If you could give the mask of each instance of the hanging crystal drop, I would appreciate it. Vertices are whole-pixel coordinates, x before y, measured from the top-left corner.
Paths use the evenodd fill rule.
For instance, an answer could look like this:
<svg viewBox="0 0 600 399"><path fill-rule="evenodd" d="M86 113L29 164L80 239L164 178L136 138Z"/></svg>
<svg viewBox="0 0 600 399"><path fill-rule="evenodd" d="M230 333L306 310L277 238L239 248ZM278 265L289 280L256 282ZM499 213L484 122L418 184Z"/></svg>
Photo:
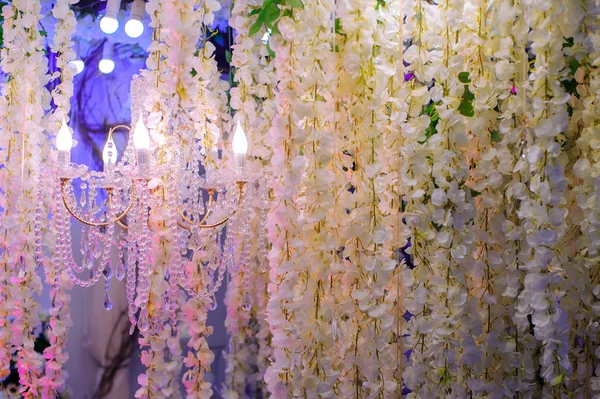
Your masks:
<svg viewBox="0 0 600 399"><path fill-rule="evenodd" d="M85 207L87 203L86 195L86 191L82 189L80 197L80 203L81 207Z"/></svg>
<svg viewBox="0 0 600 399"><path fill-rule="evenodd" d="M98 233L95 237L93 245L94 245L93 250L93 254L96 259L97 259L101 256L102 252L103 246Z"/></svg>
<svg viewBox="0 0 600 399"><path fill-rule="evenodd" d="M334 316L332 321L331 328L332 338L333 336L334 341L337 341L338 339L338 330L337 321Z"/></svg>
<svg viewBox="0 0 600 399"><path fill-rule="evenodd" d="M82 234L80 241L80 250L81 254L85 256L87 251L88 251L88 243L86 237L85 231L83 231Z"/></svg>
<svg viewBox="0 0 600 399"><path fill-rule="evenodd" d="M139 329L142 331L146 331L149 329L149 325L148 318L147 310L145 308L140 311L140 313L138 323Z"/></svg>
<svg viewBox="0 0 600 399"><path fill-rule="evenodd" d="M249 293L247 291L244 296L244 301L243 299L242 307L244 311L248 311L252 308L252 304Z"/></svg>
<svg viewBox="0 0 600 399"><path fill-rule="evenodd" d="M89 273L88 278L89 280L93 280L95 275L93 267L91 267Z"/></svg>
<svg viewBox="0 0 600 399"><path fill-rule="evenodd" d="M87 269L92 269L94 265L94 259L91 249L90 251L88 247L88 250L86 254L85 255L84 264Z"/></svg>
<svg viewBox="0 0 600 399"><path fill-rule="evenodd" d="M21 279L25 277L25 262L23 256L20 256L20 260L17 266L17 276L20 280Z"/></svg>
<svg viewBox="0 0 600 399"><path fill-rule="evenodd" d="M217 299L216 301L216 297L213 293L211 300L211 305L210 310L216 310L218 306Z"/></svg>
<svg viewBox="0 0 600 399"><path fill-rule="evenodd" d="M106 265L106 266L103 271L103 275L106 280L110 280L111 277L112 279L113 273L113 268L110 262Z"/></svg>
<svg viewBox="0 0 600 399"><path fill-rule="evenodd" d="M113 306L113 303L108 292L109 291L105 291L104 300L104 309L107 310L111 310Z"/></svg>
<svg viewBox="0 0 600 399"><path fill-rule="evenodd" d="M122 281L125 276L126 272L125 266L122 260L120 259L115 272L116 278L120 281Z"/></svg>

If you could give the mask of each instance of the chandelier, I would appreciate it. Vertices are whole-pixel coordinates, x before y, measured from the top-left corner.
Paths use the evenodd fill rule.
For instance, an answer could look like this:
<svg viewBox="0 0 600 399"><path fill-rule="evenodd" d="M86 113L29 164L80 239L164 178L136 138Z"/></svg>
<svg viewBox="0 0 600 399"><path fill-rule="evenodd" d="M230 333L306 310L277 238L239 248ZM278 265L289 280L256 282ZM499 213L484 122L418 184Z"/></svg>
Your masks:
<svg viewBox="0 0 600 399"><path fill-rule="evenodd" d="M103 279L105 287L104 306L108 311L113 306L109 291L111 279L125 280L131 329L158 331L166 323L171 325L172 333L176 335L176 302L181 288L191 296L211 299L213 307L217 305L214 295L221 285L226 271L235 272L241 267L249 268L249 200L266 197L264 185L258 184L258 175L249 168L246 161L248 143L241 124L237 123L232 142L233 157L229 160L219 158L219 153L212 148L210 162L204 162L206 151L195 140L184 140L192 128L173 105L168 131L154 133L162 138L158 144L153 143L144 121L143 110L132 107L132 115L138 115L135 127L120 125L110 128L103 152L103 172L90 170L84 165L71 163L72 132L64 119L56 138L57 160L43 168L40 183L53 187L53 198L44 198L40 189L35 223L37 263L42 263L45 247L53 246L53 263L60 269L65 269L74 283L83 287L88 287ZM83 260L78 265L73 254L74 241L71 234L72 218L82 226L79 248ZM126 130L129 136L123 155L119 158L113 136L117 130ZM56 233L54 242L44 242L42 231L48 213L48 228ZM150 298L156 291L161 294L162 311L151 309ZM132 84L132 94L140 96L140 79L136 76ZM248 272L244 284L250 285ZM134 105L141 101L134 98Z"/></svg>

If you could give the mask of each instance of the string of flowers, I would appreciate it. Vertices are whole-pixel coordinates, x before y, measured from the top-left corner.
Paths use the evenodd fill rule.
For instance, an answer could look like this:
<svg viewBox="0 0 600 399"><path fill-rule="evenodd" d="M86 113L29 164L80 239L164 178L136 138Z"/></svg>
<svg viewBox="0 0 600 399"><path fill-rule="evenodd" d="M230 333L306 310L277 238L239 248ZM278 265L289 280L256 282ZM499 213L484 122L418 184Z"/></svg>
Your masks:
<svg viewBox="0 0 600 399"><path fill-rule="evenodd" d="M431 210L424 203L426 193L430 191L432 170L428 150L425 146L437 127L439 119L431 104L432 100L427 85L430 75L428 63L435 38L430 29L435 13L434 5L422 0L405 0L404 5L405 22L404 29L409 44L404 53L407 85L410 90L406 96L406 101L409 105L406 120L401 126L403 134L402 138L400 175L403 191L404 219L410 233L410 247L406 250L414 267L405 273L403 280L406 290L405 308L412 315L406 327L407 333L405 348L411 351L410 360L403 375L405 385L415 397L437 395L437 377L431 380L431 375L427 373L429 366L427 360L432 347L432 335L434 324L431 314L435 299L432 286L434 283L430 257L433 252L431 241L437 233L431 223ZM434 392L432 386L436 387Z"/></svg>
<svg viewBox="0 0 600 399"><path fill-rule="evenodd" d="M598 361L600 354L598 343L599 328L592 320L597 319L599 313L598 300L599 296L598 285L600 276L596 260L598 255L598 240L595 233L598 225L597 214L598 205L597 161L597 150L595 144L594 132L598 125L598 97L599 77L597 60L599 55L598 35L589 29L598 22L598 17L586 3L582 11L583 19L579 25L581 30L575 36L573 42L575 48L562 50L574 50L570 66L574 81L577 83L575 92L571 94L570 104L575 108L572 116L578 124L573 139L576 145L573 149L577 159L572 168L574 177L573 192L579 211L575 208L573 223L578 226L574 233L576 235L574 260L578 262L579 267L569 271L568 278L573 281L572 287L576 288L580 293L575 299L572 295L566 296L572 300L570 318L578 325L577 338L578 345L571 347L572 356L577 360L574 366L576 386L571 388L575 393L597 396L600 391L600 369ZM577 121L575 110L581 111L580 118Z"/></svg>
<svg viewBox="0 0 600 399"><path fill-rule="evenodd" d="M598 33L590 32L589 28L599 21L591 9L584 9L585 17L583 24L581 41L575 41L588 56L583 59L583 65L577 69L574 77L577 83L577 93L580 94L581 120L583 125L578 132L580 136L576 139L577 149L580 153L573 167L573 174L578 181L574 184L573 191L581 212L578 216L580 236L577 241L577 253L575 258L581 265L575 276L571 272L568 277L574 279L574 283L581 291L579 301L575 301L574 307L579 314L581 326L578 336L581 337L580 352L576 358L581 364L576 369L580 392L588 396L592 395L597 396L600 392L600 352L598 344L599 327L592 320L596 320L600 312L599 302L600 295L599 286L600 270L596 261L600 242L596 233L599 223L597 212L600 204L598 198L600 187L597 176L598 160L598 150L595 144L595 131L598 127L599 104L598 89L600 85L600 77L597 60L600 54ZM589 37L591 41L585 41Z"/></svg>
<svg viewBox="0 0 600 399"><path fill-rule="evenodd" d="M41 381L44 387L43 392L43 397L54 398L65 388L67 375L63 368L65 363L69 358L68 354L64 351L69 327L72 323L69 306L70 298L69 291L73 285L69 274L56 254L45 266L46 282L51 285L50 295L52 299L51 304L48 334L50 346L44 350L43 356L46 360L45 369L45 374ZM60 70L60 74L55 74L54 79L60 77L59 83L51 94L56 109L50 118L48 131L57 132L62 118L66 118L70 108L70 100L73 94L73 78L76 70L68 63L75 59L75 55L72 38L76 29L76 19L74 13L70 8L71 0L57 1L51 11L56 20L55 27L55 33L51 50L57 55L56 62L57 66ZM52 240L52 231L45 231L46 240ZM59 217L66 218L66 211L62 210L62 216L56 215L55 220Z"/></svg>
<svg viewBox="0 0 600 399"><path fill-rule="evenodd" d="M560 143L568 125L568 114L566 104L570 97L559 84L566 67L562 52L562 35L561 26L556 20L563 7L557 2L548 2L543 12L531 10L529 2L525 1L524 17L531 30L531 50L536 57L530 74L532 110L527 116L526 142L526 167L523 173L521 204L518 215L526 234L521 247L520 265L526 272L523 289L519 295L517 315L521 320L520 329L533 328L536 340L541 344L541 354L539 360L539 375L544 382L542 392L545 397L566 393L566 381L571 377L572 367L568 356L569 340L569 326L567 313L560 299L564 294L563 250L567 211L564 207L565 175L565 159L560 156Z"/></svg>
<svg viewBox="0 0 600 399"><path fill-rule="evenodd" d="M294 243L299 237L300 231L298 225L299 211L295 202L298 192L298 186L302 179L304 159L300 154L300 146L304 140L302 132L293 122L293 112L301 103L298 98L298 81L296 77L296 69L301 67L296 57L294 45L299 38L294 32L294 24L288 24L286 35L272 35L269 41L270 48L276 53L273 67L276 72L277 87L274 100L277 112L272 121L267 141L274 153L271 158L272 176L272 200L267 218L268 236L272 246L268 256L270 267L269 301L267 305L267 317L272 334L273 353L271 363L265 374L265 381L271 394L275 397L285 397L293 394L296 383L302 385L298 371L297 357L300 353L300 342L294 339L294 329L296 313L294 302L294 290L298 272L302 267L296 253ZM297 21L300 10L288 4L279 9L292 21Z"/></svg>
<svg viewBox="0 0 600 399"><path fill-rule="evenodd" d="M340 307L346 316L340 324L344 340L343 367L340 378L340 395L353 398L370 397L387 397L397 390L392 367L387 366L396 356L396 347L390 344L394 322L392 314L393 303L386 302L385 288L397 264L392 251L394 236L391 223L386 220L397 222L397 217L379 196L385 191L386 177L384 171L390 166L382 165L377 154L383 153L383 140L380 132L385 132L388 120L376 112L382 100L386 98L388 81L394 73L382 58L378 59L376 45L380 23L377 12L378 2L356 2L339 3L336 11L339 29L345 37L345 43L339 48L345 67L345 72L340 74L340 84L345 90L341 105L341 131L347 132L343 146L353 163L348 166L348 183L351 195L347 198L346 208L350 210L342 225L346 239L343 250L345 268L342 287L345 297ZM366 9L361 15L356 16L354 9Z"/></svg>
<svg viewBox="0 0 600 399"><path fill-rule="evenodd" d="M402 161L401 156L402 137L401 124L406 118L408 112L409 104L405 101L410 91L409 85L405 83L404 66L404 45L403 32L404 16L403 1L380 4L378 21L385 38L380 48L377 64L382 73L378 75L384 81L384 75L387 79L387 84L381 91L382 102L378 111L381 116L383 126L381 143L383 156L380 156L381 170L375 181L377 186L380 213L384 215L383 222L388 233L387 238L382 244L382 253L389 252L388 256L394 260L394 270L386 285L384 302L390 305L390 313L395 318L391 330L389 356L380 360L383 375L395 383L395 389L387 389L388 395L401 396L403 388L402 374L405 363L403 351L404 295L402 275L406 270L406 264L401 256L401 251L406 245L410 232L402 219L402 193L403 189L400 174Z"/></svg>
<svg viewBox="0 0 600 399"><path fill-rule="evenodd" d="M3 280L3 302L13 320L5 319L0 340L9 351L2 356L3 363L7 361L9 353L16 353L21 395L28 398L41 396L42 357L34 350L35 335L33 330L40 324L34 293L41 291L41 281L36 272L35 240L43 238L34 234L33 225L35 219L36 193L39 181L41 143L43 135L42 118L49 105L49 95L44 87L49 79L44 51L44 41L38 29L41 7L40 1L18 1L3 6L3 43L0 65L9 78L2 88L3 95L1 144L3 169L2 220L1 226L2 243L2 264L6 274ZM2 370L9 370L8 364L2 364Z"/></svg>

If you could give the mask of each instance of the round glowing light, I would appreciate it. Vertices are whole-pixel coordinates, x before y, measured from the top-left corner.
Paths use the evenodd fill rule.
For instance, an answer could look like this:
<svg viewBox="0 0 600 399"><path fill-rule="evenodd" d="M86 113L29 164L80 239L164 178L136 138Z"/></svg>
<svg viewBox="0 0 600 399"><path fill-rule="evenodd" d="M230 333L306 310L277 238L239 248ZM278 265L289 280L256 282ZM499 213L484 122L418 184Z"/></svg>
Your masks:
<svg viewBox="0 0 600 399"><path fill-rule="evenodd" d="M239 121L238 120L232 143L232 149L235 154L247 154L248 144L247 139Z"/></svg>
<svg viewBox="0 0 600 399"><path fill-rule="evenodd" d="M137 38L141 36L144 31L144 26L142 22L136 19L129 19L126 24L125 27L125 31L128 36L132 38Z"/></svg>
<svg viewBox="0 0 600 399"><path fill-rule="evenodd" d="M57 150L62 151L70 151L72 147L73 143L72 134L71 130L68 126L65 119L63 117L62 123L57 135L56 140L56 146Z"/></svg>
<svg viewBox="0 0 600 399"><path fill-rule="evenodd" d="M105 74L109 74L113 72L115 65L114 61L109 59L104 59L100 60L99 65L98 65L101 72Z"/></svg>
<svg viewBox="0 0 600 399"><path fill-rule="evenodd" d="M75 68L76 70L76 74L80 74L84 69L85 68L85 64L83 60L79 59L77 59L69 62L69 64Z"/></svg>
<svg viewBox="0 0 600 399"><path fill-rule="evenodd" d="M107 34L111 34L117 31L118 27L119 27L119 23L117 19L110 16L104 16L100 21L100 27L103 32Z"/></svg>
<svg viewBox="0 0 600 399"><path fill-rule="evenodd" d="M133 143L135 148L139 150L145 149L149 149L150 145L150 138L149 133L143 122L142 117L140 116L134 130L133 137Z"/></svg>

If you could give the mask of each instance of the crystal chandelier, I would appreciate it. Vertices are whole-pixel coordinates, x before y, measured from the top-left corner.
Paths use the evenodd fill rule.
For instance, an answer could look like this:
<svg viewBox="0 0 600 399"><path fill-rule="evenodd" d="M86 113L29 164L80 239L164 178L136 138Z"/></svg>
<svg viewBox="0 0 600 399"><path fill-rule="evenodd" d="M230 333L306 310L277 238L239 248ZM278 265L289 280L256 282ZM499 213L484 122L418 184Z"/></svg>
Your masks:
<svg viewBox="0 0 600 399"><path fill-rule="evenodd" d="M119 281L125 279L132 333L136 325L141 330L157 330L165 323L171 323L172 332L176 333L176 303L181 288L190 296L212 299L212 305L216 306L214 295L222 283L226 271L235 272L241 267L248 268L250 203L255 198L266 198L264 185L258 184L258 174L247 167L246 156L248 146L244 131L238 121L232 141L233 161L228 163L212 151L217 161L207 165L202 164L204 150L196 142L180 140L191 127L176 112L170 119L169 132L155 132L171 138L153 146L141 109L132 107L132 117L138 115L134 129L121 125L111 128L103 151L103 172L89 170L85 165L71 164L72 133L64 120L56 138L57 162L43 167L40 184L53 186L53 198L44 198L40 189L35 225L37 259L41 264L45 247L54 247L52 261L58 269L66 269L75 284L87 288L103 278L105 286L104 307L111 310L110 282L114 275ZM83 260L78 264L73 255L71 229L72 218L82 226L79 248ZM129 131L129 139L120 160L113 136L117 130ZM149 309L151 293L161 295L163 313ZM54 242L44 242L43 223L56 234ZM139 96L140 79L134 78L131 91ZM162 282L151 289L158 273ZM248 272L245 284L250 285ZM141 100L134 98L134 106Z"/></svg>

